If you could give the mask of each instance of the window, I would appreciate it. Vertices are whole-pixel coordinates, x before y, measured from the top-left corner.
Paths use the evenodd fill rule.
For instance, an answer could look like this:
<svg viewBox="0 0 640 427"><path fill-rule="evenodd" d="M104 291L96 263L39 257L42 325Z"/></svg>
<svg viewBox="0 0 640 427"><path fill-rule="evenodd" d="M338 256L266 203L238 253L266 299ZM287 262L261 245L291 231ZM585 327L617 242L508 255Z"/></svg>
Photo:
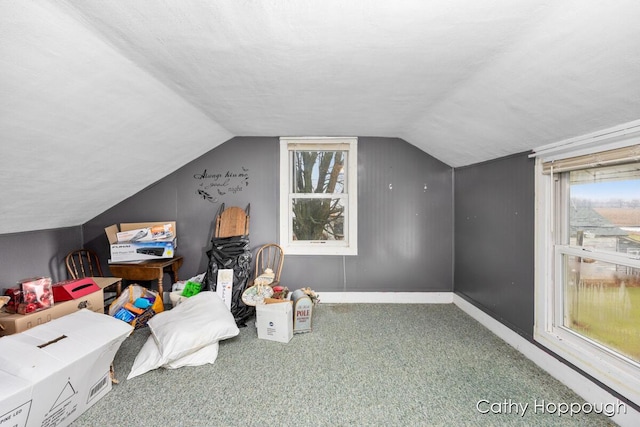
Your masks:
<svg viewBox="0 0 640 427"><path fill-rule="evenodd" d="M536 315L534 335L536 340L603 383L638 404L640 398L640 145L623 147L599 152L590 149L591 153L573 156L564 144L564 153L554 158L553 154L538 154L536 168Z"/></svg>
<svg viewBox="0 0 640 427"><path fill-rule="evenodd" d="M328 255L357 255L357 138L280 138L280 244L287 254Z"/></svg>

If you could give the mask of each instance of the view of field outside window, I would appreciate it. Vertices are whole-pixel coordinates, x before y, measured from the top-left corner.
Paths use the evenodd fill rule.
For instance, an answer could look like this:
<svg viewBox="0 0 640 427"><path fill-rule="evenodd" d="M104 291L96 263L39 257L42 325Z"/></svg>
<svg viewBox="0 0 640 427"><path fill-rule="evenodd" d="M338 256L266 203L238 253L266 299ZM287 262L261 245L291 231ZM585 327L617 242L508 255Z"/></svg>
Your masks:
<svg viewBox="0 0 640 427"><path fill-rule="evenodd" d="M564 254L564 326L635 361L640 363L640 268L624 265L624 259L620 259L620 263L602 261L594 251L593 257L580 257ZM593 250L640 256L640 164L604 167L569 172L569 245Z"/></svg>
<svg viewBox="0 0 640 427"><path fill-rule="evenodd" d="M317 151L293 151L293 192L297 195L293 199L292 206L293 236L294 240L320 241L344 239L344 223L346 198L342 197L345 193L345 168L347 151Z"/></svg>

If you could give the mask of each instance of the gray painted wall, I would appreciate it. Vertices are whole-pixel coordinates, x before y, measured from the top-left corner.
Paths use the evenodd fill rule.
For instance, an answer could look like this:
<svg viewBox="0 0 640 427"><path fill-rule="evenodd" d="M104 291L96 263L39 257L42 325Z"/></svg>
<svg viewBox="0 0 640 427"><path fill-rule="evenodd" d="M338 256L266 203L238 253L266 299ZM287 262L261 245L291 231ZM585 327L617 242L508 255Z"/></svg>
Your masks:
<svg viewBox="0 0 640 427"><path fill-rule="evenodd" d="M534 304L534 163L525 153L455 170L455 260L454 287L455 291L486 312L529 339L533 338Z"/></svg>
<svg viewBox="0 0 640 427"><path fill-rule="evenodd" d="M20 279L37 276L50 276L54 281L67 280L66 269L64 265L64 258L67 253L82 246L82 238L81 227L72 227L59 229L0 235L0 289L13 287Z"/></svg>
<svg viewBox="0 0 640 427"><path fill-rule="evenodd" d="M347 257L337 256L286 256L281 281L291 289L308 285L318 291L452 291L453 222L452 215L452 169L401 139L360 137L358 146L359 225L359 255ZM250 242L254 252L263 244L278 241L279 139L274 137L237 137L169 175L164 179L90 221L83 226L86 245L99 252L103 260L108 259L108 247L103 228L113 223L176 220L178 232L178 253L185 257L180 277L187 278L205 271L207 260L205 252L209 247L216 214L221 204L245 207L250 203Z"/></svg>

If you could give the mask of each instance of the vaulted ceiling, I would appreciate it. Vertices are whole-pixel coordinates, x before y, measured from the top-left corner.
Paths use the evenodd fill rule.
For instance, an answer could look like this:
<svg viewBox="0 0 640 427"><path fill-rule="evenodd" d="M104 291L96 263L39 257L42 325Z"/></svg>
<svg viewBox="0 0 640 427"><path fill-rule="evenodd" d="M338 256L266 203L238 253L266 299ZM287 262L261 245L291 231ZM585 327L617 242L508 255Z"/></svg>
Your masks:
<svg viewBox="0 0 640 427"><path fill-rule="evenodd" d="M401 138L455 168L515 153L640 118L640 3L636 0L597 1L591 0L267 0L3 0L0 4L0 234L50 228L79 225L234 136L385 136Z"/></svg>

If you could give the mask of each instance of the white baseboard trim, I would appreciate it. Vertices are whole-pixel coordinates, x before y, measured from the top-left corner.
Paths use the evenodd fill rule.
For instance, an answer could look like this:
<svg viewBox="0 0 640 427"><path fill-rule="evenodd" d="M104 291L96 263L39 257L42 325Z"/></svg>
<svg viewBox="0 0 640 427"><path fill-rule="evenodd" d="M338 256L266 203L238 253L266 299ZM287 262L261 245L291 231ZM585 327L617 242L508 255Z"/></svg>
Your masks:
<svg viewBox="0 0 640 427"><path fill-rule="evenodd" d="M453 294L453 303L488 329L562 383L571 389L589 403L602 405L604 403L615 403L619 400L607 391L536 346L518 334L461 297ZM640 413L627 405L623 405L627 413L616 413L611 419L621 426L637 426L640 418ZM573 402L565 402L570 404Z"/></svg>
<svg viewBox="0 0 640 427"><path fill-rule="evenodd" d="M412 304L449 304L453 302L453 292L319 292L320 303L389 303Z"/></svg>

